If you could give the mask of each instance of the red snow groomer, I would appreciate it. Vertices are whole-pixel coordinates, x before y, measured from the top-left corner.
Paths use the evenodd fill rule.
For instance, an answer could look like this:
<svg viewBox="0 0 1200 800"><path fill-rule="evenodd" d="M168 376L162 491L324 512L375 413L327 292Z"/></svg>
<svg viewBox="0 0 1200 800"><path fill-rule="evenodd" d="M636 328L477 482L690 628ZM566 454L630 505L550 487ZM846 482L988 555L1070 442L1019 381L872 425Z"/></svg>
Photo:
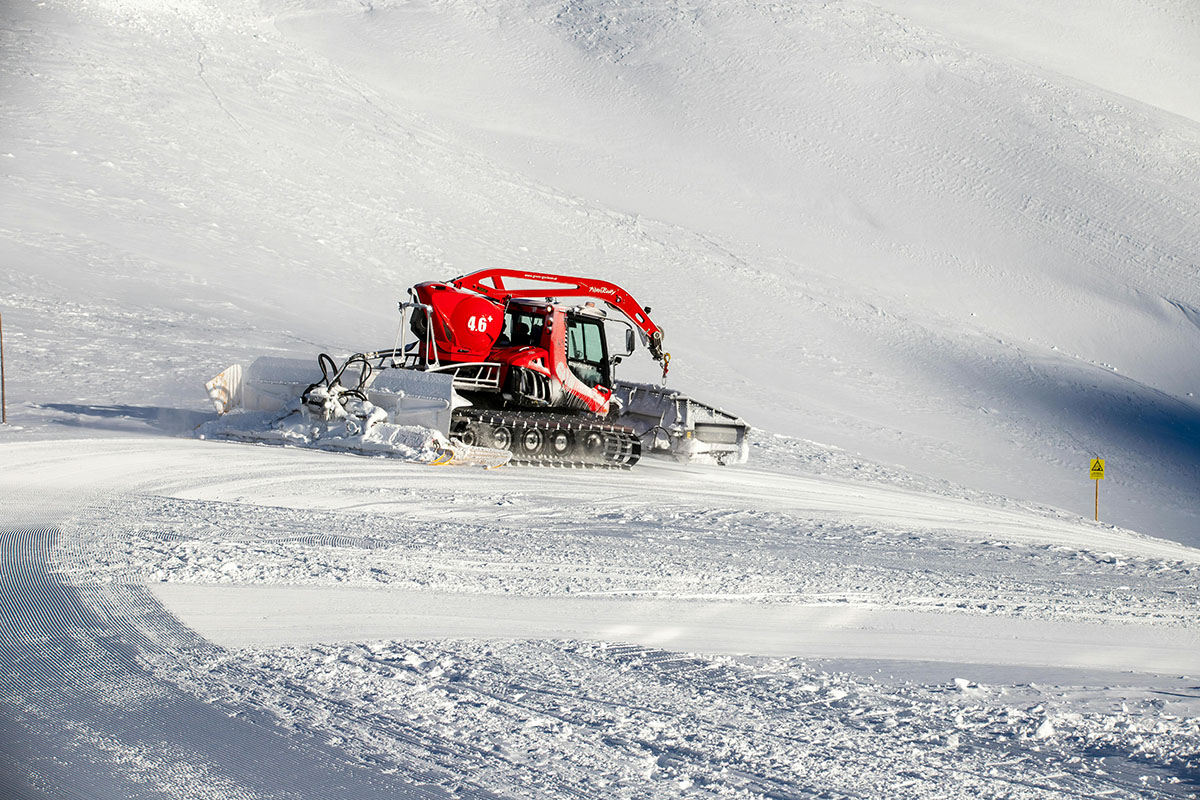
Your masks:
<svg viewBox="0 0 1200 800"><path fill-rule="evenodd" d="M613 369L634 351L638 337L662 368L664 383L671 356L663 351L663 332L626 290L605 281L508 269L488 269L447 281L420 283L409 290L410 300L400 304L401 317L400 347L353 355L339 368L331 356L320 357L324 378L311 384L313 369L291 360L261 357L229 383L230 407L265 410L279 407L298 396L309 406L343 392L387 410L387 423L431 426L465 445L510 451L514 462L574 466L631 467L643 451L664 453L681 460L700 458L720 463L745 462L747 425L735 416L658 385L617 381ZM622 334L621 350L611 350L608 333Z"/></svg>

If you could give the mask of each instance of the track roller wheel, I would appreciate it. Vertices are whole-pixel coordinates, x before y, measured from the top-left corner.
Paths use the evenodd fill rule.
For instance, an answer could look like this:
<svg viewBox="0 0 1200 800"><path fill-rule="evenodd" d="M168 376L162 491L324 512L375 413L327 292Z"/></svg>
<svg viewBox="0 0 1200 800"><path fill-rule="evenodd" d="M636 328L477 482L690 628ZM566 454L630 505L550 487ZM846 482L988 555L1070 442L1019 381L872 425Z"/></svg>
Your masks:
<svg viewBox="0 0 1200 800"><path fill-rule="evenodd" d="M571 450L573 442L573 437L569 431L562 429L555 429L549 436L549 446L552 453L557 456L563 456Z"/></svg>
<svg viewBox="0 0 1200 800"><path fill-rule="evenodd" d="M498 449L511 450L512 446L513 436L512 431L506 427L497 427L492 430L490 438L491 440L490 446Z"/></svg>
<svg viewBox="0 0 1200 800"><path fill-rule="evenodd" d="M528 428L521 432L520 441L520 445L523 452L527 455L533 455L539 453L542 449L546 438L542 430L535 428Z"/></svg>
<svg viewBox="0 0 1200 800"><path fill-rule="evenodd" d="M479 444L479 439L476 429L471 424L457 426L453 435L466 446L475 446Z"/></svg>
<svg viewBox="0 0 1200 800"><path fill-rule="evenodd" d="M588 456L595 457L603 455L605 448L605 440L603 435L597 431L588 431L583 434L581 443L583 452Z"/></svg>

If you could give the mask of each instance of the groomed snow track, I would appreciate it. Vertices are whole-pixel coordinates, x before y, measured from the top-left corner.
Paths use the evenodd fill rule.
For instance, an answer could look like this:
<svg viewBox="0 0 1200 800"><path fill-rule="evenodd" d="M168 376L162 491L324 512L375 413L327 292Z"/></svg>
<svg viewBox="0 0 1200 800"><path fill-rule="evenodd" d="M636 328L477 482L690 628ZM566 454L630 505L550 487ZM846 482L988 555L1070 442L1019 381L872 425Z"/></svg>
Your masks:
<svg viewBox="0 0 1200 800"><path fill-rule="evenodd" d="M1112 625L1089 640L1099 644L1141 630L1190 664L1191 565L1187 548L1064 520L889 487L774 473L775 491L751 491L764 477L742 469L684 470L656 462L640 474L610 471L582 485L568 472L478 471L470 476L401 463L270 448L244 448L231 466L227 447L188 440L34 442L5 448L14 469L0 474L0 617L1 796L16 798L513 798L821 798L1006 796L1014 799L1186 797L1196 789L1193 728L1181 715L1195 701L1193 684L1176 682L1147 699L1101 688L1098 712L1073 699L1062 716L1043 709L1063 700L1063 690L1013 686L1010 671L959 663L969 679L999 675L998 686L885 684L797 658L727 657L681 652L680 638L639 642L564 596L608 574L632 585L642 573L661 589L668 574L747 569L725 603L761 618L787 609L743 595L754 572L799 559L797 574L828 572L852 547L859 560L896 559L895 581L913 560L939 570L967 558L966 569L1020 572L1032 584L1017 586L1023 605L1032 602L1042 564L1055 587L1059 568L1080 562L1074 552L974 545L958 537L1035 535L1080 545L1079 535L1123 544L1146 557L1121 566L1101 563L1091 585L1132 581L1164 590L1127 611L1135 628ZM182 606L157 600L167 589L243 593L247 603L208 605L205 613L239 614L273 643L236 644L198 636ZM455 633L440 622L455 604L428 590L423 605L400 589L412 577L453 582L463 603L483 602L488 631ZM432 618L441 630L412 634L394 626L360 637L351 620L372 621L369 597ZM681 596L668 622L729 639L745 632ZM221 573L231 562L277 570L279 556L317 568L309 586L266 585L296 573ZM502 580L513 606L538 605L560 617L506 616L477 581ZM309 595L312 606L290 599L276 607L307 617L291 636L265 613L281 591ZM855 508L856 525L820 528L821 508ZM74 485L80 497L23 490L18 474L45 485ZM585 616L605 625L598 642L568 632ZM321 632L305 608L341 615L337 633ZM164 566L177 578L198 578L202 563L217 565L208 579L178 584L154 576ZM1008 614L966 612L963 622L985 630ZM1066 598L1056 589L1052 596L1084 613L1107 598ZM631 601L593 594L587 601L610 613ZM920 635L892 644L901 659L928 642ZM746 556L767 556L752 569L728 549L736 540ZM1067 652L1045 654L1049 663L1070 663ZM1039 736L1049 719L1064 732Z"/></svg>
<svg viewBox="0 0 1200 800"><path fill-rule="evenodd" d="M449 792L424 782L418 768L402 776L368 768L303 729L284 730L262 712L206 703L155 676L151 664L179 664L182 652L197 657L215 650L165 611L142 586L123 583L75 587L51 565L49 554L61 531L50 525L0 528L0 680L4 717L0 718L0 794L9 800L206 797L211 798L445 798ZM463 786L456 797L493 798L490 792Z"/></svg>

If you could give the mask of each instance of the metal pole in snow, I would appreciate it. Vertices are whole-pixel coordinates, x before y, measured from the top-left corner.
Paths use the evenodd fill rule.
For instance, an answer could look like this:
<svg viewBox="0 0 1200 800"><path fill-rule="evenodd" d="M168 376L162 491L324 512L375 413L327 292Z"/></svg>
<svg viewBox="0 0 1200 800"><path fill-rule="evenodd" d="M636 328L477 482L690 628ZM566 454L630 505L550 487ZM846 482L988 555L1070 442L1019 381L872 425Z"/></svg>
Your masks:
<svg viewBox="0 0 1200 800"><path fill-rule="evenodd" d="M0 424L7 424L6 413L6 401L4 377L3 340L2 331L2 316L0 316Z"/></svg>
<svg viewBox="0 0 1200 800"><path fill-rule="evenodd" d="M1096 486L1095 493L1095 521L1099 522L1098 521L1098 507L1099 485L1099 478L1094 481Z"/></svg>

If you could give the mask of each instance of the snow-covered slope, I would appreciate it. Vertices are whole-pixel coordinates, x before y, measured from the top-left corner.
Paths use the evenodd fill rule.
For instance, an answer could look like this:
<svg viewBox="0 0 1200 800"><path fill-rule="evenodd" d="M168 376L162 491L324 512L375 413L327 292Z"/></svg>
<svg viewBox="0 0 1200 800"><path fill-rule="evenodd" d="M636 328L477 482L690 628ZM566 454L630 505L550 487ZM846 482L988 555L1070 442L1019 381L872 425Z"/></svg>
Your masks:
<svg viewBox="0 0 1200 800"><path fill-rule="evenodd" d="M1187 0L1163 0L1154 3L1066 0L1034 6L1012 0L875 0L875 4L999 57L1021 60L1061 76L1190 118L1200 122L1200 98L1194 88L1196 74L1200 74L1200 11Z"/></svg>
<svg viewBox="0 0 1200 800"><path fill-rule="evenodd" d="M1150 674L1165 669L1194 675L1200 480L1200 120L1193 85L1200 55L1200 15L1184 0L1019 3L544 0L18 0L0 10L0 293L10 425L0 427L0 791L10 797L981 797L1194 796L1199 785L1196 681ZM200 385L227 364L265 353L312 357L391 345L405 288L492 265L601 276L631 288L666 328L672 384L738 413L758 428L749 467L725 470L647 464L627 475L463 470L195 441L188 434L210 416ZM1096 525L1087 462L1108 459ZM627 377L654 378L645 358L621 365Z"/></svg>

